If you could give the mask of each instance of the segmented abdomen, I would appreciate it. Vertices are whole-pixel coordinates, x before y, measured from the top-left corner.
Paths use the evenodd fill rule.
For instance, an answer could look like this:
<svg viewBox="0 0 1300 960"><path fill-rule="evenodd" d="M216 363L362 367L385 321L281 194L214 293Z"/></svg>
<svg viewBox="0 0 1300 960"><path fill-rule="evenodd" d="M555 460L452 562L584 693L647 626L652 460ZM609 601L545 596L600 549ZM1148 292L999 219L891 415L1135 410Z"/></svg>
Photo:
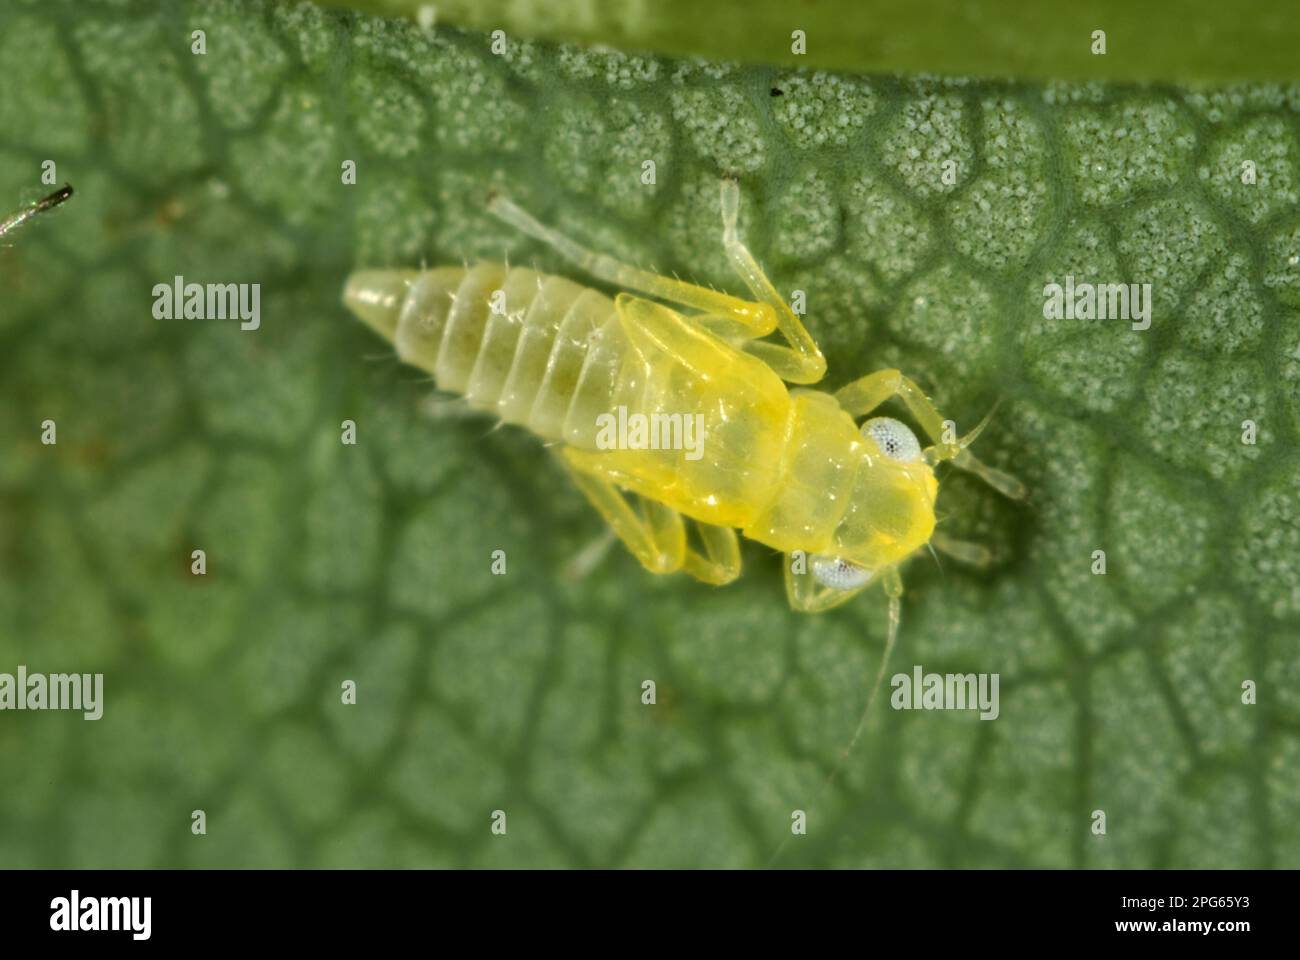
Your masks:
<svg viewBox="0 0 1300 960"><path fill-rule="evenodd" d="M393 340L401 359L433 374L439 388L464 395L473 407L493 412L507 422L523 425L543 438L594 448L597 416L623 403L635 409L639 377L622 375L629 345L610 297L560 277L542 274L532 269L483 262L468 268L440 268L424 271L414 278L401 304Z"/></svg>

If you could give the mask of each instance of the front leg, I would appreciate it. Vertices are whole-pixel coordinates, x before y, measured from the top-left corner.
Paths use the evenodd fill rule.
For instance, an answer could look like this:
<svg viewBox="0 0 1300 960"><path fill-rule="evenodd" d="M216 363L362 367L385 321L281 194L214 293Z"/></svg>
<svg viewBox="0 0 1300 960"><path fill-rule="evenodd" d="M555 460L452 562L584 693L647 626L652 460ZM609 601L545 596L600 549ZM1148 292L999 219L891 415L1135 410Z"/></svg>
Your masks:
<svg viewBox="0 0 1300 960"><path fill-rule="evenodd" d="M834 394L843 409L855 418L867 415L893 396L900 398L934 444L924 451L926 460L932 464L951 460L954 466L972 473L1008 498L1023 499L1026 495L1025 487L1019 480L980 461L967 448L980 434L989 420L989 415L968 433L952 442L944 442L944 420L934 404L914 382L894 368L866 375L846 385Z"/></svg>

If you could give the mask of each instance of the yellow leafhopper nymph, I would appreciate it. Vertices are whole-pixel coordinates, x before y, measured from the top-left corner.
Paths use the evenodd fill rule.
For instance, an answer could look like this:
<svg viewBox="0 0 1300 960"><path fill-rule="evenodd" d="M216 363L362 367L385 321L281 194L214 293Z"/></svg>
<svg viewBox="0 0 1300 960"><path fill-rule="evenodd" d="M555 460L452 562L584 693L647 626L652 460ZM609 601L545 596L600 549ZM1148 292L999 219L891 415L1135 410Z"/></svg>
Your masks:
<svg viewBox="0 0 1300 960"><path fill-rule="evenodd" d="M614 298L559 276L493 263L423 270L362 270L349 277L343 299L350 309L394 345L401 359L433 375L439 387L554 444L578 486L640 563L653 573L685 572L709 584L726 584L741 572L737 533L786 553L785 574L789 603L800 612L826 611L880 581L890 599L890 645L896 637L902 588L898 570L903 561L929 543L967 561L987 558L983 548L935 533L936 465L946 460L981 477L1007 496L1023 494L1018 481L979 462L967 448L985 424L960 437L945 436L943 418L919 388L896 369L868 374L832 394L810 389L788 390L785 384L808 385L821 380L827 365L816 344L737 235L739 185L729 178L722 183L723 246L753 301L632 267L589 250L542 224L503 196L492 197L488 206L497 217L546 243L590 275L621 290ZM663 444L602 442L602 432L617 416L620 429L635 416L661 427L698 417L704 442L691 452ZM854 422L897 396L933 442L923 449L907 425L885 416ZM687 521L694 525L699 546L687 536Z"/></svg>

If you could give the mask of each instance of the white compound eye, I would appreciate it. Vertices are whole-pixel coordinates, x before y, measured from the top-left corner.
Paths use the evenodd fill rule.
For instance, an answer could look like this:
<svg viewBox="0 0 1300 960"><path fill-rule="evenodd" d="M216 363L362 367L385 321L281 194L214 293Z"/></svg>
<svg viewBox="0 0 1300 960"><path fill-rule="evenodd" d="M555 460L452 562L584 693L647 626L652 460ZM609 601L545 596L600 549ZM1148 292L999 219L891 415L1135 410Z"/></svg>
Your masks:
<svg viewBox="0 0 1300 960"><path fill-rule="evenodd" d="M819 556L812 556L812 567L815 578L826 587L839 590L847 590L861 587L871 579L872 571L866 568L840 558Z"/></svg>
<svg viewBox="0 0 1300 960"><path fill-rule="evenodd" d="M912 462L920 459L922 451L917 439L910 429L900 421L885 417L878 417L866 421L861 428L862 436L872 438L883 455L891 459L902 462Z"/></svg>

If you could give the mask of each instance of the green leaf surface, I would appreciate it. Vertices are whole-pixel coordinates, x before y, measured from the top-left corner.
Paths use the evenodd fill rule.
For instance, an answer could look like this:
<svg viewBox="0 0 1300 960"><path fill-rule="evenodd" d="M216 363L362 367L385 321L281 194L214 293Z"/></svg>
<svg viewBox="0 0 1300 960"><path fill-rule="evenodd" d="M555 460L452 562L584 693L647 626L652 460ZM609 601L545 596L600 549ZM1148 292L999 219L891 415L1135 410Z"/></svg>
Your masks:
<svg viewBox="0 0 1300 960"><path fill-rule="evenodd" d="M486 35L289 4L194 0L184 3L6 3L0 13L0 193L10 207L40 197L43 160L77 190L70 202L5 238L0 258L0 672L104 672L105 715L0 711L0 866L764 866L882 866L1300 866L1300 99L1294 87L1259 84L1201 89L820 74L513 41L496 57ZM1029 503L1012 503L960 473L942 477L944 528L997 552L985 572L919 556L906 567L902 635L890 670L999 673L1000 717L876 707L868 731L830 789L821 789L856 723L883 648L886 603L875 590L822 618L790 613L773 554L748 543L742 581L721 590L647 574L618 547L583 581L561 570L602 528L539 443L521 430L421 412L432 387L343 310L338 297L350 269L492 258L573 271L484 213L492 186L605 252L734 291L719 245L718 177L726 169L742 175L742 230L782 292L806 291L809 327L828 354L830 387L886 365L905 369L961 424L1004 402L977 449L1030 487ZM1043 319L1043 285L1064 279L1154 284L1152 323ZM153 286L179 275L192 282L261 283L262 323L153 319ZM808 835L790 837L791 811L808 811ZM190 575L193 549L206 550L207 576ZM57 446L40 443L43 420L57 421ZM508 552L507 575L490 574L495 549ZM190 833L194 809L207 812L207 836ZM657 681L657 704L641 704L642 681ZM339 443L345 419L357 423L357 445ZM357 704L339 703L344 680L357 682ZM505 837L489 830L496 809L509 815ZM356 161L357 184L340 183L343 161Z"/></svg>

